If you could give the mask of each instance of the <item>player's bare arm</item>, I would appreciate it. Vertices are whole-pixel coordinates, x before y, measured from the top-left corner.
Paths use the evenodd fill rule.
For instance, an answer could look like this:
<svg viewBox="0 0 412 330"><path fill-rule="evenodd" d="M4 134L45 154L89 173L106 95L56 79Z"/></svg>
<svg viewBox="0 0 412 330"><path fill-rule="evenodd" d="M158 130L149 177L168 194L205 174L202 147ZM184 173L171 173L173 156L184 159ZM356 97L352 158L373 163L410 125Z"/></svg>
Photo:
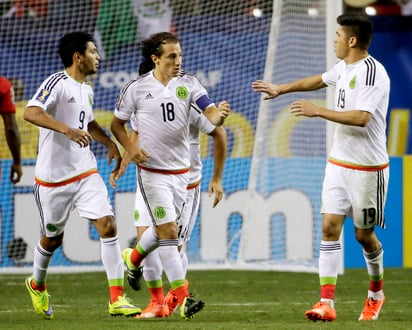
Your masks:
<svg viewBox="0 0 412 330"><path fill-rule="evenodd" d="M209 197L214 195L213 209L218 204L222 200L224 190L223 189L222 179L225 162L227 151L227 134L225 128L221 126L214 129L210 134L214 139L214 163L213 174L211 180L209 184Z"/></svg>
<svg viewBox="0 0 412 330"><path fill-rule="evenodd" d="M75 128L71 128L61 122L56 120L39 107L33 106L26 108L24 112L23 119L37 126L53 130L60 133L64 134L66 137L75 142L81 147L85 147L89 145L90 141L92 141L92 136L86 131L79 129Z"/></svg>
<svg viewBox="0 0 412 330"><path fill-rule="evenodd" d="M116 181L126 172L127 166L131 163L131 159L129 153L125 151L121 162L120 167L111 172L110 178L109 180L112 187L116 189L117 185ZM138 137L138 133L134 131L131 131L130 136L130 140L133 144L137 144Z"/></svg>
<svg viewBox="0 0 412 330"><path fill-rule="evenodd" d="M293 102L291 108L290 112L296 116L318 117L334 122L346 125L354 126L365 127L369 121L372 117L371 113L364 111L360 110L338 111L328 109L318 106L307 100L303 99L298 101Z"/></svg>
<svg viewBox="0 0 412 330"><path fill-rule="evenodd" d="M260 92L266 94L264 98L265 100L270 99L274 99L280 95L292 92L301 91L307 91L316 90L327 86L323 81L321 75L314 75L303 79L288 83L279 85L259 80L253 82L252 87L255 92Z"/></svg>
<svg viewBox="0 0 412 330"><path fill-rule="evenodd" d="M111 130L116 138L125 149L128 153L131 160L136 163L147 162L149 156L147 152L137 146L137 145L130 141L129 137L125 128L126 121L120 119L114 116L111 123Z"/></svg>

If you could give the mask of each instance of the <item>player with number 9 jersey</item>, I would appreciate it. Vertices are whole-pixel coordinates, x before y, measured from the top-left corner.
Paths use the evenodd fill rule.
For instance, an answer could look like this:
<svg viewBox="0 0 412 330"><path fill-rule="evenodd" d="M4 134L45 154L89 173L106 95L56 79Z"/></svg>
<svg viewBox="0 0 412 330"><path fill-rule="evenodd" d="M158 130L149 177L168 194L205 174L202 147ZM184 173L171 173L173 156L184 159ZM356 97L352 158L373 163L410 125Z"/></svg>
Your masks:
<svg viewBox="0 0 412 330"><path fill-rule="evenodd" d="M44 80L30 101L28 102L27 107L33 106L42 108L46 113L58 121L64 123L69 127L73 127L87 131L89 122L94 121L94 116L92 111L93 101L93 91L90 85L86 83L80 83L68 75L66 71L62 71L53 74ZM63 134L57 131L40 127L38 150L38 154L35 171L36 181L46 184L51 184L65 182L86 175L90 172L97 172L97 165L95 157L89 146L82 148L75 142L69 139Z"/></svg>

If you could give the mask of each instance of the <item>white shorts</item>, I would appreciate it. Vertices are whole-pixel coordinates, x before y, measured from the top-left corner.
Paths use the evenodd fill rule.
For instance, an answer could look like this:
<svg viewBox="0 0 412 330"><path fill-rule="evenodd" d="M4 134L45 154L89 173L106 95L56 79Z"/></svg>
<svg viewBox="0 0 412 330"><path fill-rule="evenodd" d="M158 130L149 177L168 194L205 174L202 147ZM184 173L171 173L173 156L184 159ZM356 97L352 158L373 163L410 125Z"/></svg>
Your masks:
<svg viewBox="0 0 412 330"><path fill-rule="evenodd" d="M138 180L143 199L148 207L149 212L154 225L160 225L172 222L176 222L181 215L186 198L188 180L189 176L189 172L181 174L165 174L139 169L138 170Z"/></svg>
<svg viewBox="0 0 412 330"><path fill-rule="evenodd" d="M389 178L389 167L382 170L374 171L366 171L350 169L327 163L325 171L325 176L323 184L321 213L347 215L353 219L355 228L363 229L372 228L377 225L385 229L384 214L384 210L386 201Z"/></svg>
<svg viewBox="0 0 412 330"><path fill-rule="evenodd" d="M70 213L76 207L81 217L89 220L93 220L101 218L105 216L113 216L113 211L108 194L107 188L100 174L94 174L87 177L66 185L55 187L45 187L35 183L34 186L34 195L39 209L42 232L48 237L52 237L57 236L63 232Z"/></svg>
<svg viewBox="0 0 412 330"><path fill-rule="evenodd" d="M194 226L196 221L200 203L200 184L191 189L188 189L187 192L186 202L181 216L178 222L178 233L179 245L183 245L189 241Z"/></svg>
<svg viewBox="0 0 412 330"><path fill-rule="evenodd" d="M138 181L137 183L137 187L136 191L135 198L134 217L135 227L146 227L153 226L153 224L150 213L149 212L146 204L143 198L139 185Z"/></svg>

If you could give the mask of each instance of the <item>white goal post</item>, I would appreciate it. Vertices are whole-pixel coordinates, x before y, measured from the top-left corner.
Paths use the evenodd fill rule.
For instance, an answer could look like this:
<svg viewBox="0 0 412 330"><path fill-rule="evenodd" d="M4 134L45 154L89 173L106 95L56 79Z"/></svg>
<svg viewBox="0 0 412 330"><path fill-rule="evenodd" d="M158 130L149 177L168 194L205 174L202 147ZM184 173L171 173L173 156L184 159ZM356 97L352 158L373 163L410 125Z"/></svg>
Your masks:
<svg viewBox="0 0 412 330"><path fill-rule="evenodd" d="M317 271L317 262L321 233L320 197L322 178L319 171L322 171L330 141L332 137L333 126L314 120L305 120L291 116L287 110L293 100L301 98L311 99L315 102L327 104L328 108L333 108L333 91L327 90L326 95L322 92L300 93L282 96L272 101L264 100L262 95L260 103L248 189L249 193L242 230L239 264L254 264L259 268L294 271ZM342 13L342 1L299 1L275 0L274 4L263 80L279 83L283 83L322 72L336 61L332 42L336 29L336 17ZM298 2L307 5L295 7ZM343 272L343 257L340 271ZM322 136L317 136L317 132L322 132Z"/></svg>

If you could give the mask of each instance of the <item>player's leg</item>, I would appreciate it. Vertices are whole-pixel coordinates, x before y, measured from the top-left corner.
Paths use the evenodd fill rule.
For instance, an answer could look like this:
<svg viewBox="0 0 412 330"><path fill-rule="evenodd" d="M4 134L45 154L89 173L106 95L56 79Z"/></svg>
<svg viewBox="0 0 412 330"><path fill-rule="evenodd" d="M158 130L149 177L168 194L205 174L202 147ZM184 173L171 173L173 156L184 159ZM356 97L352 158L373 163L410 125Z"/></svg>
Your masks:
<svg viewBox="0 0 412 330"><path fill-rule="evenodd" d="M186 277L188 265L188 259L185 250L186 245L190 238L197 217L200 201L200 182L194 186L190 186L187 191L186 201L181 215L178 221L178 229L179 251L184 271ZM175 310L178 305L178 299L174 290L171 287L165 298L166 303L170 314ZM189 282L186 278L185 283L187 290L189 286Z"/></svg>
<svg viewBox="0 0 412 330"><path fill-rule="evenodd" d="M135 195L134 220L134 223L136 230L137 245L133 248L127 248L122 251L122 257L126 265L127 269L127 276L129 284L132 288L136 291L140 290L141 286L141 278L143 274L143 266L142 262L144 259L139 254L139 249L138 244L142 238L143 234L148 228L153 226L153 223L150 212L148 210L148 206L144 200L139 186L139 181L137 181L137 187ZM153 237L157 242L157 236ZM136 177L139 177L138 172Z"/></svg>
<svg viewBox="0 0 412 330"><path fill-rule="evenodd" d="M162 274L163 270L159 255L157 249L149 253L145 258L142 263L143 267L143 276L147 287L150 293L151 297L150 303L148 305L141 313L140 318L150 318L165 317L169 316L169 312L165 303L165 298L163 289Z"/></svg>
<svg viewBox="0 0 412 330"><path fill-rule="evenodd" d="M178 298L182 318L189 318L202 309L203 305L203 301L196 301L191 298L185 284L185 274L178 249L178 230L176 222L185 202L187 182L187 174L171 175L167 175L145 171L140 171L141 177L141 182L143 187L142 194L148 202L152 216L156 224L156 228L159 239L158 251L162 265L171 286L175 291ZM142 238L146 235L147 230Z"/></svg>
<svg viewBox="0 0 412 330"><path fill-rule="evenodd" d="M110 203L106 186L101 176L96 174L88 177L79 182L78 190L75 197L75 204L81 217L91 220L100 236L101 250L101 259L106 272L110 295L109 306L109 313L114 316L119 315L132 316L141 312L141 309L133 304L124 294L124 264L122 259L119 238L117 235L117 230L116 223L114 219L112 207Z"/></svg>
<svg viewBox="0 0 412 330"><path fill-rule="evenodd" d="M320 300L310 310L306 311L305 316L310 320L317 321L315 320L332 321L336 319L336 313L334 305L336 284L337 283L338 271L341 260L342 254L339 238L344 219L343 215L324 214L322 228L322 240L320 245L319 260Z"/></svg>
<svg viewBox="0 0 412 330"><path fill-rule="evenodd" d="M377 320L380 312L385 300L385 296L383 290L384 274L383 257L384 253L381 242L378 239L374 230L375 224L384 228L384 209L389 176L389 169L374 172L358 171L355 179L360 182L368 182L353 193L354 206L353 209L353 216L357 241L362 245L363 253L369 277L369 288L363 310L359 316L359 320Z"/></svg>
<svg viewBox="0 0 412 330"><path fill-rule="evenodd" d="M39 209L40 215L41 228L43 233L41 238L34 249L33 270L33 274L24 281L31 298L33 306L37 313L47 319L53 318L53 311L49 300L49 296L46 283L48 267L55 250L62 244L64 229L72 204L72 198L73 184L54 188L39 186L36 182L34 185L34 195Z"/></svg>
<svg viewBox="0 0 412 330"><path fill-rule="evenodd" d="M151 299L148 305L138 317L143 318L167 317L169 314L165 302L162 279L162 267L157 250L155 249L144 258L142 262L143 272L143 276L147 287L151 295ZM136 229L137 241L139 241L145 231L153 226L152 220L139 188L137 189L135 199L135 216L134 221Z"/></svg>
<svg viewBox="0 0 412 330"><path fill-rule="evenodd" d="M158 247L158 238L156 230L153 227L153 218L147 198L143 198L142 191L144 190L141 178L141 170L137 168L137 188L135 198L135 226L150 227L148 230L144 230L139 234L137 230L138 241L136 245L133 249L128 248L122 251L122 257L127 266L128 272L128 281L132 288L137 291L140 290L140 280L143 274L142 262L149 253ZM150 183L147 188L148 192L152 191ZM156 188L152 189L155 191Z"/></svg>
<svg viewBox="0 0 412 330"><path fill-rule="evenodd" d="M359 320L377 320L380 312L385 300L385 296L383 290L384 269L383 264L383 256L384 252L381 244L373 230L369 231L360 229L356 229L356 236L363 247L363 254L367 268L367 270L369 277L369 287L366 300L362 311L359 317Z"/></svg>
<svg viewBox="0 0 412 330"><path fill-rule="evenodd" d="M322 194L322 206L321 213L323 214L322 231L322 239L320 244L319 263L320 300L307 311L305 313L306 318L314 321L319 320L328 321L332 321L336 319L336 313L334 304L337 279L339 266L341 262L342 254L341 245L339 240L345 216L350 208L350 200L344 188L344 181L342 177L341 169L336 166L328 164L326 168Z"/></svg>

